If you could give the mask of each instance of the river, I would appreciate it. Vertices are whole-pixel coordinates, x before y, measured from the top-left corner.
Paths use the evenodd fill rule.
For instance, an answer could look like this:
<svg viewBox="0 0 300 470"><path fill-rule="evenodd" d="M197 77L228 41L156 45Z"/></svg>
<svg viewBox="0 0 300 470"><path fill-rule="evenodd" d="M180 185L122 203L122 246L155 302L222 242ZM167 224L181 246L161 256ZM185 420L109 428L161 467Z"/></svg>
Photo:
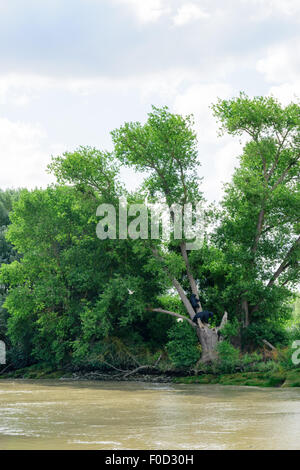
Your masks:
<svg viewBox="0 0 300 470"><path fill-rule="evenodd" d="M207 385L189 385L157 384L134 382L79 382L48 380L0 380L0 449L156 449L187 450L208 449L300 449L300 389L285 389Z"/></svg>

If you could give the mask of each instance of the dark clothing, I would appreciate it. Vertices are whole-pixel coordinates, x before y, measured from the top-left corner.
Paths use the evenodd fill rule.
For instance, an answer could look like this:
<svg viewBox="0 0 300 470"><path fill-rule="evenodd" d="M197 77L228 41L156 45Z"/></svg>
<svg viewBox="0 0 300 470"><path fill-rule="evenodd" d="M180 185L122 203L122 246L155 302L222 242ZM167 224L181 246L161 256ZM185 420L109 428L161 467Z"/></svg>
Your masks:
<svg viewBox="0 0 300 470"><path fill-rule="evenodd" d="M195 294L192 294L190 298L190 301L192 306L195 311L196 312L199 307L200 303L199 299L197 298Z"/></svg>
<svg viewBox="0 0 300 470"><path fill-rule="evenodd" d="M198 312L195 316L194 315L193 322L197 323L197 319L199 318L203 323L208 323L209 319L209 318L213 318L213 313L209 311L203 310L205 311Z"/></svg>

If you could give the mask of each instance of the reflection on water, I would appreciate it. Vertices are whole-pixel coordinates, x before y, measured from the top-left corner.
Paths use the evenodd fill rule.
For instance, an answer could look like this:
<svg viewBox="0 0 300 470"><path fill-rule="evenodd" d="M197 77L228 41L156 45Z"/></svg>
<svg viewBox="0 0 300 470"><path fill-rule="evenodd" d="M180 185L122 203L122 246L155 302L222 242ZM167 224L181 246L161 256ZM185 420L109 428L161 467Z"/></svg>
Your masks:
<svg viewBox="0 0 300 470"><path fill-rule="evenodd" d="M253 387L244 387L209 385L184 385L113 382L76 382L20 380L11 381L4 380L0 382L0 449L180 449L300 449L300 389L261 389Z"/></svg>

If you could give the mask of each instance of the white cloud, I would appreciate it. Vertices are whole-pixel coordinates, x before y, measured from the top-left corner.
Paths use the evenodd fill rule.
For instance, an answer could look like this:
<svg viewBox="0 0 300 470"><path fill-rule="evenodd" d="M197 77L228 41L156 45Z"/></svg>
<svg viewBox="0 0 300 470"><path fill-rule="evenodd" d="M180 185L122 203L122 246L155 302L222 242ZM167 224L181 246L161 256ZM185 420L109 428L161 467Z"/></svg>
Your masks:
<svg viewBox="0 0 300 470"><path fill-rule="evenodd" d="M224 182L229 182L237 162L237 157L241 153L242 143L230 136L224 136L218 139L218 124L209 106L216 102L218 97L226 99L233 95L233 89L227 83L219 82L220 83L208 84L198 83L191 86L183 93L177 95L174 102L174 110L179 113L184 114L193 114L195 118L195 131L196 129L199 145L199 155L201 163L200 176L204 176L202 187L205 197L209 200L220 200L223 193L222 186Z"/></svg>
<svg viewBox="0 0 300 470"><path fill-rule="evenodd" d="M251 15L251 19L263 20L267 17L284 15L285 16L293 16L296 21L300 21L300 15L299 17L300 9L300 4L299 0L243 0L244 4L248 5L256 11Z"/></svg>
<svg viewBox="0 0 300 470"><path fill-rule="evenodd" d="M261 59L257 62L256 69L264 75L266 81L274 84L269 89L268 93L276 97L281 103L285 105L293 101L295 102L300 96L300 39L294 38L293 40L273 47L268 49L265 57Z"/></svg>
<svg viewBox="0 0 300 470"><path fill-rule="evenodd" d="M33 100L38 100L42 93L62 91L80 96L90 96L100 92L109 92L118 91L125 92L131 89L138 89L141 94L142 99L147 99L149 95L157 93L167 98L176 94L181 83L187 79L195 78L195 74L191 70L174 68L163 72L155 73L148 73L141 76L133 75L126 77L111 77L99 76L95 78L83 77L85 78L74 78L33 74L14 74L0 75L0 104L12 104L23 105L28 104Z"/></svg>
<svg viewBox="0 0 300 470"><path fill-rule="evenodd" d="M267 81L276 83L293 81L300 77L300 38L293 38L293 40L273 46L267 50L266 56L258 61L256 67L258 71L262 73Z"/></svg>
<svg viewBox="0 0 300 470"><path fill-rule="evenodd" d="M232 90L231 86L225 83L216 83L208 84L196 83L188 88L187 90L182 93L177 95L174 102L174 108L176 112L183 114L194 114L196 123L197 123L199 140L203 142L212 142L216 138L218 126L210 108L211 105L216 102L218 97L226 99L232 95Z"/></svg>
<svg viewBox="0 0 300 470"><path fill-rule="evenodd" d="M0 118L1 165L0 184L0 188L15 187L28 187L43 186L52 180L45 172L46 166L49 161L49 153L44 151L44 144L46 137L45 131L37 124L30 124L22 122L13 122L5 118Z"/></svg>
<svg viewBox="0 0 300 470"><path fill-rule="evenodd" d="M39 95L42 91L58 88L60 81L56 79L47 76L34 74L16 74L13 73L9 74L0 75L0 104L12 104L22 106L29 104L32 100L37 99Z"/></svg>
<svg viewBox="0 0 300 470"><path fill-rule="evenodd" d="M276 86L272 86L269 90L268 94L273 96L279 100L283 105L286 105L292 102L299 102L300 96L300 79L296 81L291 83L285 83L281 85Z"/></svg>
<svg viewBox="0 0 300 470"><path fill-rule="evenodd" d="M116 3L128 5L133 11L137 18L139 22L144 23L153 22L158 20L161 16L166 14L170 12L170 9L165 0L114 0Z"/></svg>
<svg viewBox="0 0 300 470"><path fill-rule="evenodd" d="M223 189L224 183L228 183L231 179L235 167L238 167L238 157L241 153L242 145L238 142L224 138L219 147L215 146L213 150L210 150L210 156L208 157L204 149L200 150L200 162L201 160L200 176L204 176L201 187L205 197L210 202L215 201L217 202L221 200L224 193Z"/></svg>
<svg viewBox="0 0 300 470"><path fill-rule="evenodd" d="M176 14L173 18L173 22L175 26L182 26L193 21L205 18L208 18L210 15L202 10L197 4L193 3L186 3L179 8L178 9Z"/></svg>

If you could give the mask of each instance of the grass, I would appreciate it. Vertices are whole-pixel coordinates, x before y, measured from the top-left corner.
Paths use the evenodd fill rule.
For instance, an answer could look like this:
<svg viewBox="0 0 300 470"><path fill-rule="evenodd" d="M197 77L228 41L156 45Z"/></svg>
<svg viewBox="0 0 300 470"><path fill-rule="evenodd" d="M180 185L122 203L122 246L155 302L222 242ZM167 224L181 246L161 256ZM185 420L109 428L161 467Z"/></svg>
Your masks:
<svg viewBox="0 0 300 470"><path fill-rule="evenodd" d="M269 387L300 387L300 369L295 369L295 370L275 372L243 372L231 374L223 374L219 375L209 374L205 374L197 376L179 377L173 379L174 383L193 384L212 384L231 385Z"/></svg>
<svg viewBox="0 0 300 470"><path fill-rule="evenodd" d="M300 387L300 368L295 369L287 369L244 372L239 372L228 374L220 374L209 373L195 376L173 377L173 383L190 384L211 384L232 385L247 386L270 387ZM54 370L50 367L37 365L32 366L10 372L7 372L0 376L0 379L20 378L25 379L57 379L64 377L72 376L72 373L61 370Z"/></svg>

